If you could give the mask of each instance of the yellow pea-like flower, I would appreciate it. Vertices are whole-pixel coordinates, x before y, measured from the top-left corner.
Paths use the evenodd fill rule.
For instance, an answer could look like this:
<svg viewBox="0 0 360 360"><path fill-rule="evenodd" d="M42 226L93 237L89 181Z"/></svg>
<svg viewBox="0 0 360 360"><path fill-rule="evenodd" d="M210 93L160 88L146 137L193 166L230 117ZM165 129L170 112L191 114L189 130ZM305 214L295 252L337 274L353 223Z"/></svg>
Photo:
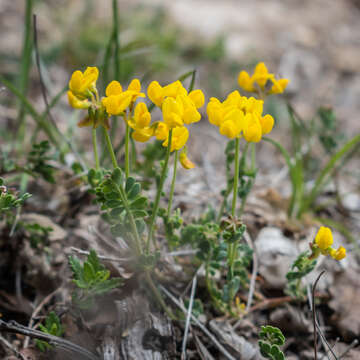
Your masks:
<svg viewBox="0 0 360 360"><path fill-rule="evenodd" d="M261 140L262 134L262 128L259 120L257 116L251 113L249 113L245 115L245 124L243 132L243 136L247 142L258 142Z"/></svg>
<svg viewBox="0 0 360 360"><path fill-rule="evenodd" d="M145 142L149 140L154 134L154 129L151 127L147 127L143 128L136 128L135 130L132 134L132 138L136 141L141 142Z"/></svg>
<svg viewBox="0 0 360 360"><path fill-rule="evenodd" d="M266 114L264 117L260 117L260 122L262 130L262 135L264 135L269 133L272 131L274 124L274 119L270 114Z"/></svg>
<svg viewBox="0 0 360 360"><path fill-rule="evenodd" d="M78 109L86 109L90 107L91 105L91 103L86 99L82 100L75 96L71 90L70 89L67 93L68 97L68 101L71 107Z"/></svg>
<svg viewBox="0 0 360 360"><path fill-rule="evenodd" d="M187 128L183 126L179 127L177 127L172 129L172 136L171 147L170 151L179 150L185 145L187 141L189 136L189 132ZM169 146L168 145L168 141L169 137L167 137L165 141L161 144L165 147Z"/></svg>
<svg viewBox="0 0 360 360"><path fill-rule="evenodd" d="M337 250L333 249L330 250L330 256L336 260L340 261L346 257L346 249L342 246L340 246Z"/></svg>
<svg viewBox="0 0 360 360"><path fill-rule="evenodd" d="M179 99L177 100L171 97L167 97L164 101L162 107L162 112L164 121L167 125L169 128L173 128L178 127L183 125L183 122L184 108L181 101Z"/></svg>
<svg viewBox="0 0 360 360"><path fill-rule="evenodd" d="M131 92L125 91L118 95L113 95L106 97L102 99L102 104L105 108L108 114L111 115L119 115L124 112L125 109L129 106L132 101L133 95Z"/></svg>
<svg viewBox="0 0 360 360"><path fill-rule="evenodd" d="M147 91L147 93L149 98L153 103L159 107L161 107L162 103L164 99L164 91L160 84L156 81L152 81L149 85Z"/></svg>
<svg viewBox="0 0 360 360"><path fill-rule="evenodd" d="M84 99L90 96L92 92L94 92L96 88L96 82L98 78L99 72L96 67L87 67L83 74L79 69L73 73L69 82L69 88L75 96L79 97L80 99Z"/></svg>
<svg viewBox="0 0 360 360"><path fill-rule="evenodd" d="M184 169L190 169L195 168L195 164L187 157L186 151L183 151L180 153L179 160L181 164Z"/></svg>
<svg viewBox="0 0 360 360"><path fill-rule="evenodd" d="M121 85L118 81L114 80L115 81L111 81L106 88L105 93L107 97L114 95L114 96L119 95L123 92L122 86Z"/></svg>
<svg viewBox="0 0 360 360"><path fill-rule="evenodd" d="M224 121L220 124L219 129L220 134L224 135L230 139L232 139L236 137L239 137L242 130L243 130L244 120L244 113L240 110L236 108L235 108L229 112L224 118Z"/></svg>
<svg viewBox="0 0 360 360"><path fill-rule="evenodd" d="M244 107L245 111L249 113L253 113L255 115L261 116L263 111L263 105L264 101L263 100L259 100L253 97L249 97L251 98L247 98L244 102Z"/></svg>
<svg viewBox="0 0 360 360"><path fill-rule="evenodd" d="M151 121L151 115L145 103L140 102L135 108L134 115L135 128L143 128L148 127Z"/></svg>
<svg viewBox="0 0 360 360"><path fill-rule="evenodd" d="M254 92L255 90L254 86L253 85L253 79L251 79L250 75L245 71L241 71L239 74L238 79L238 83L240 87L249 92Z"/></svg>
<svg viewBox="0 0 360 360"><path fill-rule="evenodd" d="M258 92L258 87L261 89L262 93L266 95L273 94L278 94L283 93L288 84L289 80L287 79L280 79L276 80L274 74L269 72L266 66L263 62L259 62L255 67L253 75L251 76L245 71L240 71L238 78L238 83L240 87L247 91L252 92ZM271 81L273 84L269 91L266 85L268 81Z"/></svg>
<svg viewBox="0 0 360 360"><path fill-rule="evenodd" d="M272 79L273 85L269 92L269 94L279 94L284 92L289 82L289 80L284 78L278 80Z"/></svg>
<svg viewBox="0 0 360 360"><path fill-rule="evenodd" d="M183 95L179 95L176 99L176 101L181 102L183 110L183 114L182 116L185 124L189 124L194 123L200 121L201 117L201 115L198 111L192 100L191 100L189 96Z"/></svg>
<svg viewBox="0 0 360 360"><path fill-rule="evenodd" d="M221 123L219 130L220 134L225 136L229 138L229 139L233 139L238 136L241 130L240 131L239 125L235 122L231 120L228 120Z"/></svg>
<svg viewBox="0 0 360 360"><path fill-rule="evenodd" d="M141 92L141 84L139 79L136 78L132 80L129 85L127 90L132 91L139 93Z"/></svg>
<svg viewBox="0 0 360 360"><path fill-rule="evenodd" d="M206 109L208 117L209 122L214 125L219 126L223 121L223 117L222 104L217 98L213 97L211 97Z"/></svg>
<svg viewBox="0 0 360 360"><path fill-rule="evenodd" d="M264 62L261 62L256 65L253 76L253 81L257 82L261 89L264 90L266 84L268 80L274 77L274 75L268 72L268 70Z"/></svg>
<svg viewBox="0 0 360 360"><path fill-rule="evenodd" d="M205 97L203 93L200 89L198 89L190 92L188 96L194 104L197 109L203 106L205 102Z"/></svg>
<svg viewBox="0 0 360 360"><path fill-rule="evenodd" d="M169 129L167 125L163 122L158 122L156 127L155 134L156 138L159 140L163 140L167 139L169 133Z"/></svg>
<svg viewBox="0 0 360 360"><path fill-rule="evenodd" d="M177 80L174 82L169 84L163 88L165 98L166 97L170 97L175 98L179 95L187 95L187 91L183 86L181 82L182 81Z"/></svg>
<svg viewBox="0 0 360 360"><path fill-rule="evenodd" d="M331 229L327 227L321 226L316 235L315 240L316 245L323 251L327 250L333 243L333 238L332 234Z"/></svg>

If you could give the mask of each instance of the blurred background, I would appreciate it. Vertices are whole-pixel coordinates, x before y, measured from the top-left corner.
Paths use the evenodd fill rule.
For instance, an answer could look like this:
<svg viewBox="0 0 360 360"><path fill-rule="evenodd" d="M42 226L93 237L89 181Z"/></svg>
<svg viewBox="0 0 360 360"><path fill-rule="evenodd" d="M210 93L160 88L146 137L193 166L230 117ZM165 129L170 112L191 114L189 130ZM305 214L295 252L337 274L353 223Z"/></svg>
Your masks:
<svg viewBox="0 0 360 360"><path fill-rule="evenodd" d="M360 108L360 41L359 2L354 0L303 0L260 0L246 1L180 0L176 1L156 0L118 0L120 53L119 80L125 84L135 76L140 78L145 86L154 79L164 84L175 80L184 73L197 69L195 88L202 88L208 101L211 96L222 98L231 91L238 89L237 76L240 70L245 69L251 73L256 62L264 61L272 73L291 79L285 95L290 100L298 114L307 122L314 117L319 106L332 106L338 119L339 133L349 136L360 130L358 115ZM50 0L46 1L0 0L0 73L15 84L21 83L21 66L26 6L32 5L32 12L37 15L38 49L42 66L43 77L50 99L65 87L73 71L96 65L102 70L99 81L102 88L115 77L112 54L113 13L111 0ZM289 120L284 102L278 96L267 100L267 111L273 114L277 122L273 136L285 144L292 141L287 134L289 130ZM58 127L70 137L75 133L79 113L70 109L64 94L53 111ZM7 130L16 131L18 112L13 96L3 89L0 94L0 115L2 134ZM25 86L27 95L39 112L46 108L40 90L38 74L33 55L29 82ZM227 142L217 132L216 128L209 126L204 115L203 122L194 128L195 135L200 132L204 141ZM265 168L274 166L275 156L268 156L261 166ZM222 152L217 151L212 154L215 163L224 161ZM267 147L267 153L274 155L275 149ZM203 160L195 155L197 161Z"/></svg>
<svg viewBox="0 0 360 360"><path fill-rule="evenodd" d="M360 29L358 1L352 0L303 0L262 0L244 1L180 0L176 1L156 0L119 0L118 7L120 16L121 80L126 82L134 76L150 81L155 78L164 81L171 81L185 72L197 68L198 85L204 89L208 96L224 96L225 92L237 88L236 76L241 69L251 69L256 62L263 59L271 71L291 80L287 93L293 98L294 107L305 117L313 115L316 106L332 104L344 126L350 132L360 129L360 122L356 119L360 106ZM72 70L92 65L101 66L112 31L112 1L70 0L33 1L33 12L38 16L39 49L46 69L46 79L50 93L54 93L65 85ZM0 0L0 73L14 79L18 76L24 26L25 0ZM36 98L36 70L33 66L32 75L34 80L30 84L31 97Z"/></svg>

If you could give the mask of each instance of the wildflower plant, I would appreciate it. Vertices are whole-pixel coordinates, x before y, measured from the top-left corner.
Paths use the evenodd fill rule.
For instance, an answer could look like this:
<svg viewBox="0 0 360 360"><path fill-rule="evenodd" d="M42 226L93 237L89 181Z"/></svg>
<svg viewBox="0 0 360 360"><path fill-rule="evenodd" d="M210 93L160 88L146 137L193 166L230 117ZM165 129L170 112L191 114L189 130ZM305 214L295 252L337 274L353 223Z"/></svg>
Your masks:
<svg viewBox="0 0 360 360"><path fill-rule="evenodd" d="M219 311L234 315L244 312L236 293L242 288L248 287L248 270L252 257L252 250L242 240L246 227L241 220L247 197L254 183L257 171L256 164L256 144L272 131L275 121L271 115L264 113L264 101L268 95L283 93L288 83L288 79L277 79L274 74L269 73L265 65L261 63L256 66L253 76L241 71L238 80L238 85L255 96L242 96L237 89L229 93L223 101L212 97L206 107L209 122L217 127L221 135L226 136L229 140L226 150L226 163L227 185L222 192L224 200L218 212L211 211L204 217L192 223L184 223L179 208L173 214L172 206L178 163L187 171L196 165L189 159L186 144L190 135L189 127L201 120L200 108L205 104L204 95L200 89L193 90L195 72L188 91L179 79L164 86L153 80L144 93L139 79L133 79L125 90L118 81L111 81L106 88L104 97L100 98L96 85L99 74L97 68L87 68L84 73L77 71L71 77L68 94L69 102L74 108L86 110L87 114L77 125L92 127L95 168L89 170L88 179L92 192L101 208L102 216L108 223L113 235L122 237L128 244L136 259L133 264L134 271L142 272L149 287L160 304L170 317L174 318L172 311L168 308L154 283L152 274L160 258L156 223L159 216L163 220L165 237L170 248L188 244L197 249L196 261L205 265L206 285L213 304ZM311 246L312 254L307 252L301 255L288 274L289 288L294 294L298 291L301 278L314 269L315 259L320 253L339 259L345 255L343 248L332 249L329 241L324 244L322 230ZM150 165L143 172L155 176L157 189L155 197L152 202L144 195L140 181L131 175L130 140L145 143L153 138L161 142L149 143L144 153ZM119 166L109 133L114 116L122 118L125 126L125 159L124 172ZM97 150L96 131L99 126L103 128L107 150L113 166L112 170L101 168ZM174 162L167 208L159 207L172 153ZM221 288L214 278L217 271L226 272L226 278ZM154 120L151 111L158 106L163 118ZM227 198L232 194L231 211L228 211ZM160 166L159 171L153 171L156 157ZM71 267L81 269L73 258ZM242 201L239 207L237 203L238 198ZM159 143L164 150L159 152ZM248 165L248 152L251 160ZM152 102L148 107L147 100ZM157 154L154 158L153 151Z"/></svg>
<svg viewBox="0 0 360 360"><path fill-rule="evenodd" d="M306 299L306 289L301 288L301 280L307 275L315 269L317 263L317 259L320 255L329 256L338 261L343 260L346 256L346 249L342 246L335 250L331 245L333 244L333 237L331 229L327 227L321 226L318 231L313 241L309 244L310 250L302 252L293 263L290 270L286 275L287 280L288 282L286 290L287 293L292 296L299 299Z"/></svg>

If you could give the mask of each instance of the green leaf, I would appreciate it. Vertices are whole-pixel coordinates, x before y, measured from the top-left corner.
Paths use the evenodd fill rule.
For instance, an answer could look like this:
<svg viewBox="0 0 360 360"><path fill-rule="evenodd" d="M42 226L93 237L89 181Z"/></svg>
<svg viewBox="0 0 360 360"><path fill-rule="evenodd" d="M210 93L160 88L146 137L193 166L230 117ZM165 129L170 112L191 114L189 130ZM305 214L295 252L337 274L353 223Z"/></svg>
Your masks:
<svg viewBox="0 0 360 360"><path fill-rule="evenodd" d="M129 177L126 179L125 192L128 193L136 182L135 178L131 177Z"/></svg>
<svg viewBox="0 0 360 360"><path fill-rule="evenodd" d="M130 204L130 207L133 208L139 209L144 208L147 204L148 199L145 197L137 197L137 198L133 200Z"/></svg>
<svg viewBox="0 0 360 360"><path fill-rule="evenodd" d="M141 191L141 185L139 183L135 183L131 188L129 192L127 192L127 195L130 200L135 198Z"/></svg>
<svg viewBox="0 0 360 360"><path fill-rule="evenodd" d="M91 249L89 255L87 259L87 263L88 261L92 266L95 272L101 271L105 269L105 268L100 262L96 252L94 251L96 250Z"/></svg>
<svg viewBox="0 0 360 360"><path fill-rule="evenodd" d="M104 192L105 199L108 200L115 200L119 199L119 195L118 193L114 191L111 191L106 193Z"/></svg>
<svg viewBox="0 0 360 360"><path fill-rule="evenodd" d="M113 208L110 212L110 215L111 217L116 219L117 218L124 212L124 207L120 206L120 207Z"/></svg>
<svg viewBox="0 0 360 360"><path fill-rule="evenodd" d="M122 205L122 201L118 200L109 200L105 202L105 206L108 208L114 208L121 207Z"/></svg>
<svg viewBox="0 0 360 360"><path fill-rule="evenodd" d="M135 210L133 210L132 213L134 217L134 218L138 219L136 218L143 218L148 216L148 214L145 210L137 209Z"/></svg>
<svg viewBox="0 0 360 360"><path fill-rule="evenodd" d="M119 168L115 168L112 173L111 178L117 185L122 185L123 180L124 176L122 170Z"/></svg>
<svg viewBox="0 0 360 360"><path fill-rule="evenodd" d="M95 272L93 267L89 262L85 262L83 267L84 271L84 278L85 282L89 284L94 280L95 276Z"/></svg>
<svg viewBox="0 0 360 360"><path fill-rule="evenodd" d="M267 358L269 358L269 356L271 349L271 345L267 343L260 340L258 342L260 350L261 355Z"/></svg>

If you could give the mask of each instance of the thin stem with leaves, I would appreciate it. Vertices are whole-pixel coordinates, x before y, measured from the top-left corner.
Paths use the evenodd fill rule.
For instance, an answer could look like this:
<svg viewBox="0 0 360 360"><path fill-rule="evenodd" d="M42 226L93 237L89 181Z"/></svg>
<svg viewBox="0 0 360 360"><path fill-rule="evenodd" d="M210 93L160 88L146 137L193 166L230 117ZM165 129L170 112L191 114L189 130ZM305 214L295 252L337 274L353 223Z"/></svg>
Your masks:
<svg viewBox="0 0 360 360"><path fill-rule="evenodd" d="M178 150L175 151L174 166L173 175L172 179L170 192L168 204L167 215L168 220L171 214L172 204L175 187L177 173L178 155Z"/></svg>

